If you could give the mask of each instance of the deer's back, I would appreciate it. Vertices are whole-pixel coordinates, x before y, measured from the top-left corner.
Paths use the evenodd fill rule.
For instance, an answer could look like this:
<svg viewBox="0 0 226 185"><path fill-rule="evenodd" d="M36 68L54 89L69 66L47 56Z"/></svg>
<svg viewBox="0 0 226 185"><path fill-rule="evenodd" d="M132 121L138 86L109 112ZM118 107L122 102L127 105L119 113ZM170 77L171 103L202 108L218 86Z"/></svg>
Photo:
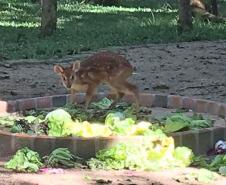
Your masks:
<svg viewBox="0 0 226 185"><path fill-rule="evenodd" d="M133 73L133 68L131 64L128 62L126 58L117 54L109 52L102 52L94 55L88 58L81 62L81 66L77 74L79 76L85 81L107 81L112 78L113 78L119 74L124 72L128 74L128 76Z"/></svg>

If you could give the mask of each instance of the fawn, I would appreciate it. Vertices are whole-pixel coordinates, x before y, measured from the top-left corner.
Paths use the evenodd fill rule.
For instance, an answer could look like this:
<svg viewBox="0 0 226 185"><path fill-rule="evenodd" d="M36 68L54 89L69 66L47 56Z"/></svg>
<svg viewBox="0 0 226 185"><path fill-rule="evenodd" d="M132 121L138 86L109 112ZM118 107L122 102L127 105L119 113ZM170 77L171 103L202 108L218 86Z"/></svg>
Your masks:
<svg viewBox="0 0 226 185"><path fill-rule="evenodd" d="M120 55L110 52L99 52L86 59L82 61L75 61L71 66L67 67L63 67L60 65L54 65L54 71L61 76L62 82L65 87L71 91L72 102L74 102L74 93L83 91L86 92L85 101L85 110L86 110L92 98L96 91L97 87L101 84L105 83L110 87L111 91L115 96L113 100L112 106L116 104L120 98L121 99L126 93L134 94L133 95L135 99L136 107L137 111L139 107L139 97L138 88L127 81L128 77L133 74L133 68L131 64L127 60L127 59Z"/></svg>

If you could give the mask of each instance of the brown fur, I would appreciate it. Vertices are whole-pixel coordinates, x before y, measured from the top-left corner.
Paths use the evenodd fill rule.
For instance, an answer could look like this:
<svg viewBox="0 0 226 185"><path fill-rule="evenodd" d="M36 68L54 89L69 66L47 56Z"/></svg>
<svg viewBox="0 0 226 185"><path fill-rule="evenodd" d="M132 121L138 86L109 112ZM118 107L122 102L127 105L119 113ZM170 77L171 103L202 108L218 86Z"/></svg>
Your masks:
<svg viewBox="0 0 226 185"><path fill-rule="evenodd" d="M54 65L54 71L60 75L63 83L65 87L71 90L72 98L74 97L75 92L79 92L82 91L86 92L85 103L85 108L86 110L92 98L95 93L97 88L100 84L104 83L109 85L113 93L116 95L114 99L113 105L121 98L127 93L130 93L134 95L135 101L138 110L139 104L139 99L138 90L136 86L131 84L127 80L132 74L133 68L126 58L114 53L110 52L100 52L88 58L81 62L77 61L72 65L68 67L63 67L59 65Z"/></svg>

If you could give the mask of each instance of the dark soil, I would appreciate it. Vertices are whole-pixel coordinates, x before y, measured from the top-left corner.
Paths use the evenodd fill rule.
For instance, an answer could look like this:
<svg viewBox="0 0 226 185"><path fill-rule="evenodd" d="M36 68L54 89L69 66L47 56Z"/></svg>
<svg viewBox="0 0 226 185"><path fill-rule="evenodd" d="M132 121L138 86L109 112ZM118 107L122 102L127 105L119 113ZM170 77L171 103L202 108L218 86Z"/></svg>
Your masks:
<svg viewBox="0 0 226 185"><path fill-rule="evenodd" d="M122 54L131 62L135 69L135 73L130 80L139 87L140 92L145 92L182 95L213 100L215 101L226 102L226 41L220 41L216 42L201 42L166 44L156 44L141 46L112 48L114 49L111 49ZM53 64L60 63L66 65L76 59L86 57L92 53L82 53L84 54L69 57L62 59L36 60L2 61L0 64L0 97L3 99L14 99L68 93L62 85L58 76L53 71ZM107 88L101 87L99 91L105 90Z"/></svg>

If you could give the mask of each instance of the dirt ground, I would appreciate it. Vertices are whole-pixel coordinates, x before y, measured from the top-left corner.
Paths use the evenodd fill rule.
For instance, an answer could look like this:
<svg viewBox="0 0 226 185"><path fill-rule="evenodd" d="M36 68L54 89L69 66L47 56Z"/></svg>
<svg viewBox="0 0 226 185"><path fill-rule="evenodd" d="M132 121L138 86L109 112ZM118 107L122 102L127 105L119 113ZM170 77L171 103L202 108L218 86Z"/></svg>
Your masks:
<svg viewBox="0 0 226 185"><path fill-rule="evenodd" d="M182 95L190 96L198 98L203 98L217 101L226 102L226 41L219 41L215 42L199 42L185 43L163 44L152 44L148 45L111 48L115 51L125 55L135 68L135 73L130 80L139 87L141 92L145 92ZM63 58L65 59L33 60L7 61L0 61L0 99L12 99L68 93L62 85L57 75L53 71L53 65L59 63L66 65L76 59L87 57L92 52ZM102 91L106 89L105 87L101 87L98 91Z"/></svg>
<svg viewBox="0 0 226 185"><path fill-rule="evenodd" d="M192 178L191 173L197 173L197 169L191 168L170 170L166 170L161 172L155 172L133 171L126 170L116 171L93 171L81 169L66 170L62 173L58 174L44 174L40 173L36 174L14 173L7 171L0 167L0 185L208 185L226 185L226 178L223 177L216 174L215 179L211 182L205 183L197 181L197 178ZM188 174L190 174L190 179L188 175Z"/></svg>

